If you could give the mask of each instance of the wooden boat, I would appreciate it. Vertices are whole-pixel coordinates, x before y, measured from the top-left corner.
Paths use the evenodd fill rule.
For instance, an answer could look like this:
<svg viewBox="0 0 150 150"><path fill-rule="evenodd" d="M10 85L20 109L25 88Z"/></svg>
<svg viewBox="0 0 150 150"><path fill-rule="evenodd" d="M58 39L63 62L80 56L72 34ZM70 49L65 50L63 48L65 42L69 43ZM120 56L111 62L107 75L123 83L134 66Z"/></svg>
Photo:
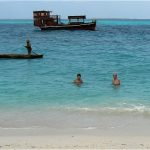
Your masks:
<svg viewBox="0 0 150 150"><path fill-rule="evenodd" d="M89 24L83 23L85 24L75 25L65 25L51 26L46 26L40 27L42 31L43 30L95 30L95 25L92 23L87 23Z"/></svg>
<svg viewBox="0 0 150 150"><path fill-rule="evenodd" d="M0 60L1 58L14 59L34 59L43 58L43 55L35 54L27 55L29 54L0 54Z"/></svg>
<svg viewBox="0 0 150 150"><path fill-rule="evenodd" d="M93 20L89 22L85 22L86 16L68 16L68 23L66 24L62 23L59 15L51 15L51 12L53 11L33 11L34 25L35 26L39 27L42 30L95 30L96 26L96 20Z"/></svg>

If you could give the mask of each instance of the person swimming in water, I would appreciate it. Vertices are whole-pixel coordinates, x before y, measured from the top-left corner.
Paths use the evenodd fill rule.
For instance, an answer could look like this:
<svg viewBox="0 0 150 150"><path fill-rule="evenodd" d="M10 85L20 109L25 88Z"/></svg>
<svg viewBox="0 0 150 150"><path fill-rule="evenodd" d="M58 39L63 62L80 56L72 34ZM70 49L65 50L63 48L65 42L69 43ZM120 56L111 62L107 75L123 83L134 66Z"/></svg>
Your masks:
<svg viewBox="0 0 150 150"><path fill-rule="evenodd" d="M28 54L29 55L31 55L32 49L31 44L29 40L27 40L26 43L25 47L27 48Z"/></svg>
<svg viewBox="0 0 150 150"><path fill-rule="evenodd" d="M117 73L114 73L113 76L113 82L112 80L113 85L120 85L120 80L118 78Z"/></svg>
<svg viewBox="0 0 150 150"><path fill-rule="evenodd" d="M75 79L73 83L78 84L82 84L83 82L83 80L81 78L81 74L77 74L77 78Z"/></svg>

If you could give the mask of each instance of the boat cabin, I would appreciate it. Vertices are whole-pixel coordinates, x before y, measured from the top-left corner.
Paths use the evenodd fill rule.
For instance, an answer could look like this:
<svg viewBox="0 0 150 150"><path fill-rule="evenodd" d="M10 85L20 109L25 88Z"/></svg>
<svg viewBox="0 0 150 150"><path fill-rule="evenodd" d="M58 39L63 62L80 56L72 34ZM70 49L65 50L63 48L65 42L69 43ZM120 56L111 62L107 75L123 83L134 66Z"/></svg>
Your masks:
<svg viewBox="0 0 150 150"><path fill-rule="evenodd" d="M52 11L33 11L34 25L35 26L41 27L42 26L50 26L54 25L54 26L59 24L60 20L60 16L58 15L51 15Z"/></svg>
<svg viewBox="0 0 150 150"><path fill-rule="evenodd" d="M69 24L83 24L84 23L84 19L86 19L86 16L68 16Z"/></svg>

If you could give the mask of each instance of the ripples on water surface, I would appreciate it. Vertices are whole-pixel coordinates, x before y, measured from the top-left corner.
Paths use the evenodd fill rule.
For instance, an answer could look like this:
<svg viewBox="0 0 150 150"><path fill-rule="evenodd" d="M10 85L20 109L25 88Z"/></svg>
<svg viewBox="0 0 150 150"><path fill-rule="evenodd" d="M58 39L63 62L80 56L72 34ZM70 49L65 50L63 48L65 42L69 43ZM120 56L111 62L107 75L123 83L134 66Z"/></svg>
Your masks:
<svg viewBox="0 0 150 150"><path fill-rule="evenodd" d="M150 24L150 20L99 20L97 24L97 31L50 31L42 32L39 30L34 28L31 20L0 20L0 53L26 53L24 46L26 39L29 38L32 44L34 52L44 54L44 58L35 60L0 60L0 106L1 110L5 109L28 108L43 108L50 107L57 108L94 110L100 109L124 111L149 111L150 107ZM113 72L117 72L122 83L120 87L116 88L111 85L112 77ZM80 87L73 85L72 82L76 76L77 73L81 73L85 83Z"/></svg>

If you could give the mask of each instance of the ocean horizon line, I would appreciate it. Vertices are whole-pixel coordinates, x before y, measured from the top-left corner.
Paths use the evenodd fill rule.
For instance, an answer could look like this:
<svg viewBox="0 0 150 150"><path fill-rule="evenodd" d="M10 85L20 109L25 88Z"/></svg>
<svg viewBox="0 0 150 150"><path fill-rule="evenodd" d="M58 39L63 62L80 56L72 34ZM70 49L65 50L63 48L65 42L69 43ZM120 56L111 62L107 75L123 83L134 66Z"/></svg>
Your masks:
<svg viewBox="0 0 150 150"><path fill-rule="evenodd" d="M85 20L93 20L91 19L95 20L93 19L100 20L150 20L150 18L144 18L146 19L138 18L96 18L92 17L94 18L88 18ZM0 20L35 20L32 18L0 18ZM67 18L63 18L60 20L69 20Z"/></svg>

